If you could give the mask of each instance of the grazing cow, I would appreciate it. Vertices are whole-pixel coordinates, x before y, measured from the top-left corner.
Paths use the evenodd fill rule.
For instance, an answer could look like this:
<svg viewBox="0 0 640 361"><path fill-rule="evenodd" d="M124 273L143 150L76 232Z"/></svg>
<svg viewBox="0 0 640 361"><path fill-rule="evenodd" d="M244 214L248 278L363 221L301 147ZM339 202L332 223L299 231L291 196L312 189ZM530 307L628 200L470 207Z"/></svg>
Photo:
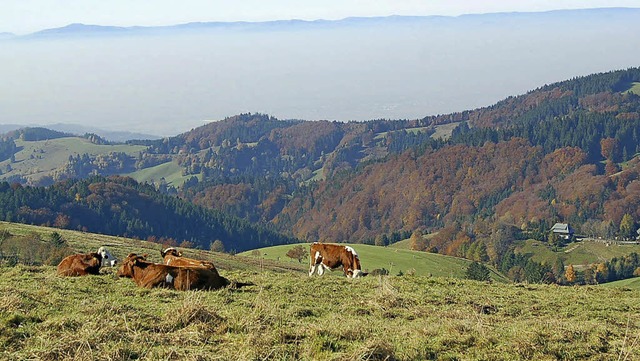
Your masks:
<svg viewBox="0 0 640 361"><path fill-rule="evenodd" d="M217 270L212 262L194 259L183 257L181 252L179 252L176 248L170 247L166 249L161 251L161 255L165 264L167 265L183 267L192 267L205 268L210 270L216 274L218 274Z"/></svg>
<svg viewBox="0 0 640 361"><path fill-rule="evenodd" d="M58 274L62 276L81 276L91 274L98 275L101 266L114 266L118 260L104 247L100 247L96 253L80 254L76 254L65 257L59 264L57 267Z"/></svg>
<svg viewBox="0 0 640 361"><path fill-rule="evenodd" d="M217 272L213 273L210 269L199 267L179 267L148 262L146 257L131 253L123 261L117 273L121 277L127 277L132 278L137 285L144 288L163 287L179 290L210 289L217 289L229 285L231 282L225 278L220 276Z"/></svg>
<svg viewBox="0 0 640 361"><path fill-rule="evenodd" d="M310 247L310 266L309 277L316 273L321 276L325 270L332 270L342 265L345 276L349 278L354 278L366 275L361 270L359 258L355 250L348 246L333 244L325 244L315 242Z"/></svg>

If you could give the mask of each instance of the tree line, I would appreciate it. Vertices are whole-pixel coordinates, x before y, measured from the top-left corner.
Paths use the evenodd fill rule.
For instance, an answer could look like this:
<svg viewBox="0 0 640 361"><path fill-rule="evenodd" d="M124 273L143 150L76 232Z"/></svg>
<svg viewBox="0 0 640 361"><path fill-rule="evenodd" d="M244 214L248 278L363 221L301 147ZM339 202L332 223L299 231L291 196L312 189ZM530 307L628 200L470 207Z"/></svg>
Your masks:
<svg viewBox="0 0 640 361"><path fill-rule="evenodd" d="M227 250L241 251L265 246L299 242L295 238L278 233L266 226L255 225L245 220L225 214L221 212L204 208L178 198L159 193L153 186L136 182L130 178L115 176L106 178L97 176L86 179L74 179L57 183L49 187L32 187L16 184L0 183L0 218L7 221L87 231L98 233L145 239L151 236L173 238L179 242L186 241L199 248L208 248L216 240L223 242Z"/></svg>

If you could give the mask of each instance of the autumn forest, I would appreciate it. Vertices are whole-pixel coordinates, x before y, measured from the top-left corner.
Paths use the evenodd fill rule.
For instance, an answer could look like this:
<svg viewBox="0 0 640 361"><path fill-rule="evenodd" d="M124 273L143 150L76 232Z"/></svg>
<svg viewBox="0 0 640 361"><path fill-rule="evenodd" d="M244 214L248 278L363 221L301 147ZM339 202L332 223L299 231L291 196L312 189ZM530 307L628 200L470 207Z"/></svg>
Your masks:
<svg viewBox="0 0 640 361"><path fill-rule="evenodd" d="M360 122L281 120L262 114L243 114L212 123L177 136L158 140L128 141L128 145L145 147L134 156L119 152L97 157L82 153L70 158L65 166L41 179L11 172L14 154L20 150L14 141L40 133L32 129L5 135L0 144L0 158L10 165L1 169L7 182L0 190L9 201L2 203L1 219L51 225L62 220L65 226L97 231L101 216L110 217L111 233L129 234L140 238L170 236L178 242L185 240L197 247L208 247L213 238L224 238L229 249L243 250L262 245L306 241L346 242L385 245L393 241L411 237L414 249L464 257L501 265L518 239L548 240L550 226L557 222L570 223L578 235L624 239L635 238L640 215L640 158L640 96L634 92L640 82L640 69L633 68L577 78L546 85L522 95L510 97L488 107L412 120L375 120ZM162 234L163 228L144 217L145 199L159 199L154 213L169 209L190 209L179 214L197 214L203 223L215 213L221 222L242 224L242 228L259 232L236 245L233 236L192 232L182 239L180 233ZM105 176L125 176L170 162L179 166L186 183L174 184L162 179L142 183ZM9 196L31 192L68 194L57 204L31 204L28 196ZM95 203L111 189L117 190L117 202L109 207ZM92 221L76 209L100 209ZM134 192L139 203L126 201L126 192ZM86 135L93 143L110 144L96 136ZM46 133L47 140L69 135Z"/></svg>

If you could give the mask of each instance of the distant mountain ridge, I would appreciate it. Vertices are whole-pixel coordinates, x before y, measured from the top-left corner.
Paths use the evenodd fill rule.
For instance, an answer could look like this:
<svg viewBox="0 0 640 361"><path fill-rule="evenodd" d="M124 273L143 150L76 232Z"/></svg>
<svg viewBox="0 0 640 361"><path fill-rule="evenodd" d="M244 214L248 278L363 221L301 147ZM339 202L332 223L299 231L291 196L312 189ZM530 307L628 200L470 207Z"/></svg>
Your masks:
<svg viewBox="0 0 640 361"><path fill-rule="evenodd" d="M616 16L626 15L631 16L639 16L640 8L615 7L611 8L577 9L557 10L539 12L509 12L478 14L466 14L458 16L443 16L439 15L419 16L396 15L373 17L349 17L338 20L303 20L299 19L252 22L248 21L229 21L195 22L171 25L155 26L117 26L74 23L62 27L46 29L18 37L11 33L0 33L0 39L6 34L6 38L40 38L66 36L150 35L177 32L187 32L209 30L242 30L246 31L255 30L288 30L370 25L399 24L403 23L410 24L420 23L425 24L441 24L451 22L481 22L510 19L519 20L533 17L550 19L558 17L563 17L572 14L583 17L599 16L593 20L599 19L601 15Z"/></svg>

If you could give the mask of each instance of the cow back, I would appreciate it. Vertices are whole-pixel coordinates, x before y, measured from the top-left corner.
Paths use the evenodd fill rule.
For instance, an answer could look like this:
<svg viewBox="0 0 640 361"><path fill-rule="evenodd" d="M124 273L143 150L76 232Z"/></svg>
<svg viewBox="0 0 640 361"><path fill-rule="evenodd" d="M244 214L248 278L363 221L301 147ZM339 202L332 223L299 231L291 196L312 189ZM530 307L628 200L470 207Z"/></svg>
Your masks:
<svg viewBox="0 0 640 361"><path fill-rule="evenodd" d="M171 265L157 264L146 261L143 257L138 256L134 254L130 254L123 262L119 271L118 275L125 277L131 277L138 286L146 288L164 287L178 290L213 289L224 287L230 283L227 279L209 269L200 267L180 267Z"/></svg>
<svg viewBox="0 0 640 361"><path fill-rule="evenodd" d="M67 256L61 261L57 267L57 273L62 276L81 276L91 274L98 275L102 261L101 255L97 253L90 253L88 254L78 254Z"/></svg>
<svg viewBox="0 0 640 361"><path fill-rule="evenodd" d="M164 263L171 266L184 267L204 268L210 270L216 274L219 274L215 266L212 262L199 260L183 257L178 257L171 255L166 255L164 258Z"/></svg>
<svg viewBox="0 0 640 361"><path fill-rule="evenodd" d="M230 282L226 278L222 277L216 272L214 272L210 269L198 267L178 267L178 272L173 282L173 286L176 290L180 290L184 291L189 290L206 290L217 289L228 286Z"/></svg>

